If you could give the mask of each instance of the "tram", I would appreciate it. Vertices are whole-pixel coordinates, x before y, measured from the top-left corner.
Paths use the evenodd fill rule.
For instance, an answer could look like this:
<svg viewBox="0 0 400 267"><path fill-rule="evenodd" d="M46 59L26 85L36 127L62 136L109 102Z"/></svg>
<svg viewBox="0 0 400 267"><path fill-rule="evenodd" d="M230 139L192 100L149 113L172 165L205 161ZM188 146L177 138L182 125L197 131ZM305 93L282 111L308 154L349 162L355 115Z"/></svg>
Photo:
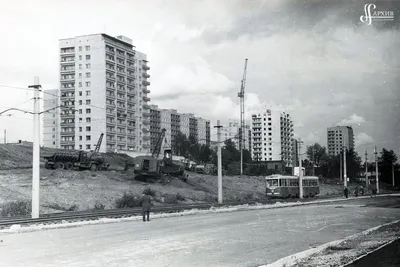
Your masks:
<svg viewBox="0 0 400 267"><path fill-rule="evenodd" d="M266 194L268 197L291 198L289 197L295 198L299 198L299 177L297 176L273 175L265 177L266 189ZM303 197L314 197L320 193L319 182L318 177L314 176L302 176L303 192Z"/></svg>

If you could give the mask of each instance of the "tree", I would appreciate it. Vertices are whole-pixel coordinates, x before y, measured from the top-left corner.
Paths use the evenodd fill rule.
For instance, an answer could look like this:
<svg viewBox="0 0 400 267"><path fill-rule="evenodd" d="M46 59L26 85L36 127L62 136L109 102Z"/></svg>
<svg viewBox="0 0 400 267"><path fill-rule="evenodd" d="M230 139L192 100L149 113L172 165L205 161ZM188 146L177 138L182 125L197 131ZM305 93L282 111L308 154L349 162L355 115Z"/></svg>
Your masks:
<svg viewBox="0 0 400 267"><path fill-rule="evenodd" d="M308 147L306 152L308 159L312 162L313 162L316 167L320 167L323 163L324 158L326 161L327 157L326 148L317 143L316 143L311 146Z"/></svg>
<svg viewBox="0 0 400 267"><path fill-rule="evenodd" d="M358 154L354 149L355 148L352 148L346 151L347 177L353 178L357 178L359 175L361 167L361 158Z"/></svg>
<svg viewBox="0 0 400 267"><path fill-rule="evenodd" d="M379 171L381 174L381 180L386 182L391 183L392 179L392 164L396 163L398 158L394 151L383 148L380 156L379 158L378 156L378 163Z"/></svg>

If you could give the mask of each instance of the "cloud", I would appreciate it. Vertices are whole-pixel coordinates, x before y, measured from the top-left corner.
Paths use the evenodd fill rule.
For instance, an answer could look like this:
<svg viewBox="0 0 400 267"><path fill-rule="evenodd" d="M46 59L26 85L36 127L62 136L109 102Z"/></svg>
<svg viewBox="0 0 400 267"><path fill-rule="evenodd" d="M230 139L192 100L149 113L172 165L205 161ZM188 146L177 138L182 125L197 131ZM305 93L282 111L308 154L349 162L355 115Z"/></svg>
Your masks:
<svg viewBox="0 0 400 267"><path fill-rule="evenodd" d="M370 144L374 142L373 138L367 134L365 133L360 133L356 136L355 141L355 143L356 147L363 145Z"/></svg>
<svg viewBox="0 0 400 267"><path fill-rule="evenodd" d="M355 114L353 114L348 118L344 119L337 124L340 125L359 125L363 123L365 123L365 119L362 117Z"/></svg>
<svg viewBox="0 0 400 267"><path fill-rule="evenodd" d="M305 137L303 141L304 141L305 144L307 144L320 143L321 141L321 140L320 136L315 134L311 132L312 133L310 133Z"/></svg>

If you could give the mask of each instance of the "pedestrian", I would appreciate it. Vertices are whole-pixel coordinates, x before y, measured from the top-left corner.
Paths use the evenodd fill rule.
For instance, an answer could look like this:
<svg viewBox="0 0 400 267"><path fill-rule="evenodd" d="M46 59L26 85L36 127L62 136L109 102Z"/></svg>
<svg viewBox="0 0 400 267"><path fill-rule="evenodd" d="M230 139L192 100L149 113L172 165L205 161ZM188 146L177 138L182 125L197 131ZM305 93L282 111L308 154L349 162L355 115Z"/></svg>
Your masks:
<svg viewBox="0 0 400 267"><path fill-rule="evenodd" d="M358 197L358 194L359 190L358 185L356 185L355 190L355 197Z"/></svg>
<svg viewBox="0 0 400 267"><path fill-rule="evenodd" d="M147 193L143 192L142 198L140 202L140 205L142 208L143 221L145 222L146 220L146 214L147 216L147 221L149 221L150 210L151 204L151 196L146 194Z"/></svg>
<svg viewBox="0 0 400 267"><path fill-rule="evenodd" d="M364 193L364 189L362 185L360 187L360 194L363 195Z"/></svg>
<svg viewBox="0 0 400 267"><path fill-rule="evenodd" d="M348 197L348 189L346 186L344 189L344 194L347 199Z"/></svg>
<svg viewBox="0 0 400 267"><path fill-rule="evenodd" d="M372 182L370 182L369 185L369 190L371 195L370 196L372 199L374 192L374 188Z"/></svg>

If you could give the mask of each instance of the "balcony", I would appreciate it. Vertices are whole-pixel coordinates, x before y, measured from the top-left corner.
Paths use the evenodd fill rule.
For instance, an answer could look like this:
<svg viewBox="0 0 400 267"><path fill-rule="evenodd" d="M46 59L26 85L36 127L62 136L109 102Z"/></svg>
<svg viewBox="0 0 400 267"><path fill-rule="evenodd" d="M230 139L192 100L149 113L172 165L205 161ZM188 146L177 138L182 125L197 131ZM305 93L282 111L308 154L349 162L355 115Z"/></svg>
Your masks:
<svg viewBox="0 0 400 267"><path fill-rule="evenodd" d="M146 88L144 88L143 87L142 92L146 94L150 93L150 90Z"/></svg>
<svg viewBox="0 0 400 267"><path fill-rule="evenodd" d="M150 125L150 121L148 120L143 120L142 123L144 125Z"/></svg>
<svg viewBox="0 0 400 267"><path fill-rule="evenodd" d="M60 72L62 73L66 73L75 72L75 65L73 64L68 66L63 66L63 68L61 68Z"/></svg>
<svg viewBox="0 0 400 267"><path fill-rule="evenodd" d="M116 140L107 139L107 141L106 139L107 144L115 144L116 142Z"/></svg>
<svg viewBox="0 0 400 267"><path fill-rule="evenodd" d="M150 109L150 106L146 104L142 105L143 109Z"/></svg>
<svg viewBox="0 0 400 267"><path fill-rule="evenodd" d="M75 58L74 57L70 57L68 58L61 58L60 62L64 65L65 64L73 63L75 62Z"/></svg>
<svg viewBox="0 0 400 267"><path fill-rule="evenodd" d="M149 131L149 129L145 127L143 127L142 130L144 133L148 133Z"/></svg>
<svg viewBox="0 0 400 267"><path fill-rule="evenodd" d="M146 70L150 70L150 67L146 65L144 65L143 64L142 69L148 71Z"/></svg>
<svg viewBox="0 0 400 267"><path fill-rule="evenodd" d="M131 96L135 96L134 90L127 90L127 94Z"/></svg>
<svg viewBox="0 0 400 267"><path fill-rule="evenodd" d="M145 86L149 86L150 84L150 82L146 81L142 81L142 84Z"/></svg>
<svg viewBox="0 0 400 267"><path fill-rule="evenodd" d="M143 112L142 115L144 117L149 117L152 115L148 112Z"/></svg>
<svg viewBox="0 0 400 267"><path fill-rule="evenodd" d="M142 77L146 78L150 78L150 75L146 73L144 73L143 72Z"/></svg>
<svg viewBox="0 0 400 267"><path fill-rule="evenodd" d="M143 136L143 140L146 141L148 141L152 138L149 136Z"/></svg>
<svg viewBox="0 0 400 267"><path fill-rule="evenodd" d="M150 98L146 97L145 95L143 98L143 101L149 102L150 100Z"/></svg>
<svg viewBox="0 0 400 267"><path fill-rule="evenodd" d="M148 144L144 144L141 146L145 149L149 149L150 147L150 145Z"/></svg>

